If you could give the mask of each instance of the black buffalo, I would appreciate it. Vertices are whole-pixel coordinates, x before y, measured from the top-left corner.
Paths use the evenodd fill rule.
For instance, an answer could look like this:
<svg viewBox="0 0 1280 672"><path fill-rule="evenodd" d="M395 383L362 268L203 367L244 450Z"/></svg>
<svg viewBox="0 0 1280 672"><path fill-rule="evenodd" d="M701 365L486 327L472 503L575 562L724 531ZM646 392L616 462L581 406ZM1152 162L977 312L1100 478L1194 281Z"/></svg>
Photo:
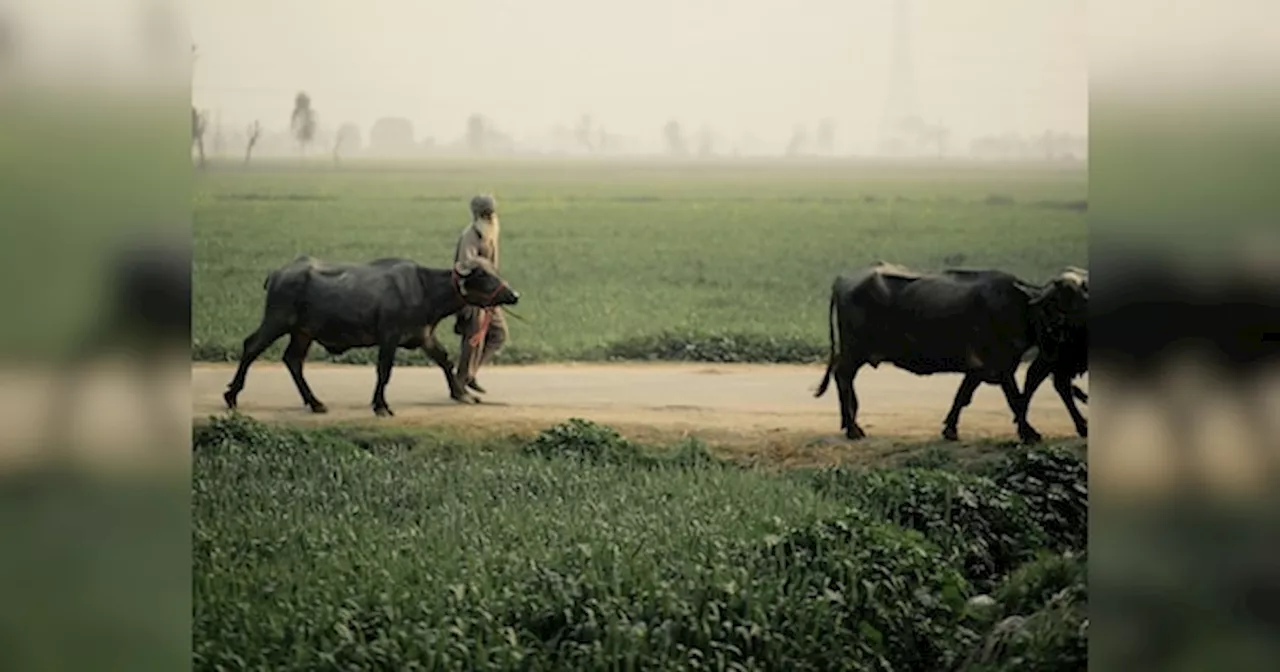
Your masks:
<svg viewBox="0 0 1280 672"><path fill-rule="evenodd" d="M858 404L852 381L864 363L876 367L884 361L918 375L961 373L966 374L944 423L943 436L954 439L961 409L967 404L980 383L999 384L1013 413L1019 437L1029 444L1041 439L1026 417L1027 405L1014 380L1017 367L1046 324L1060 322L1059 314L1083 314L1086 299L1061 282L1041 287L1023 281L1010 274L993 270L949 270L927 275L882 262L855 273L838 276L832 286L829 310L830 352L828 366L814 396L823 396L834 373L840 398L842 428L851 440L866 437L856 420Z"/></svg>
<svg viewBox="0 0 1280 672"><path fill-rule="evenodd" d="M1027 371L1023 392L1028 407L1039 386L1051 375L1053 386L1063 402L1080 436L1087 437L1087 422L1074 402L1088 403L1088 395L1073 384L1072 380L1088 372L1089 348L1087 314L1064 311L1054 313L1060 319L1041 322L1039 326L1041 330L1036 339L1039 351ZM1070 266L1050 282L1063 284L1061 296L1081 295L1088 300L1088 271Z"/></svg>
<svg viewBox="0 0 1280 672"><path fill-rule="evenodd" d="M1079 411L1075 399L1087 404L1088 396L1070 381L1088 371L1088 330L1087 326L1088 274L1083 269L1070 266L1050 281L1050 285L1040 290L1044 295L1038 302L1042 309L1038 314L1039 318L1032 323L1033 340L1039 351L1027 370L1022 396L1028 408L1036 390L1050 376L1080 436L1087 437L1087 421ZM971 403L973 394L982 381L974 374L966 374L959 388L951 410L944 423L943 437L951 441L958 438L957 426L962 409Z"/></svg>
<svg viewBox="0 0 1280 672"><path fill-rule="evenodd" d="M304 255L287 265L270 273L263 286L268 292L263 317L258 329L245 339L239 367L224 396L228 408L235 409L238 395L243 389L248 368L260 354L287 333L291 338L283 357L304 402L315 413L324 413L327 407L315 397L302 375L303 363L313 340L335 355L360 347L378 347L377 380L371 405L378 416L393 416L384 396L397 348L420 349L444 371L452 399L465 403L478 402L458 384L449 356L434 334L438 322L470 305L481 307L516 304L520 296L502 280L488 262L480 260L442 269L428 268L403 258L383 258L364 264L328 264Z"/></svg>

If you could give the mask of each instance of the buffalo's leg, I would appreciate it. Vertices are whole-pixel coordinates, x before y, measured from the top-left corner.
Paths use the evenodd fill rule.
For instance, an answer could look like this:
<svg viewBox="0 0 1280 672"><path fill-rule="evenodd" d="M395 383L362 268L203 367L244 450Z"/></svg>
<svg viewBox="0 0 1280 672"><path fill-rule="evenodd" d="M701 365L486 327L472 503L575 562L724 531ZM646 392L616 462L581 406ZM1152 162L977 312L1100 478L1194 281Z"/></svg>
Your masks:
<svg viewBox="0 0 1280 672"><path fill-rule="evenodd" d="M1077 389L1071 382L1067 375L1054 374L1053 382L1054 387L1071 417L1076 428L1078 435L1086 438L1088 434L1088 425L1087 421L1080 412L1073 397L1073 390ZM1030 392L1026 392L1025 395L1028 406L1030 402Z"/></svg>
<svg viewBox="0 0 1280 672"><path fill-rule="evenodd" d="M857 423L858 401L853 384L857 373L862 364L842 357L835 368L835 377L841 411L842 428L845 432L847 438L851 440L858 440L865 437L865 433Z"/></svg>
<svg viewBox="0 0 1280 672"><path fill-rule="evenodd" d="M958 423L962 409L968 406L972 401L975 392L982 382L980 377L975 374L970 373L965 375L958 389L951 408L944 421L942 435L946 440L953 441L958 440Z"/></svg>
<svg viewBox="0 0 1280 672"><path fill-rule="evenodd" d="M379 347L377 367L377 380L372 402L372 406L375 413L378 417L395 416L387 404L385 397L385 389L389 382L397 346L397 341L392 340L383 342Z"/></svg>
<svg viewBox="0 0 1280 672"><path fill-rule="evenodd" d="M243 390L248 369L257 358L276 341L287 333L288 328L265 321L256 331L244 340L242 352L237 370L224 395L224 400L228 408L234 410L237 405L238 394Z"/></svg>
<svg viewBox="0 0 1280 672"><path fill-rule="evenodd" d="M284 354L283 360L292 377L304 403L315 413L327 413L327 408L313 393L303 375L303 366L312 341L311 337L303 333L295 332L292 336Z"/></svg>
<svg viewBox="0 0 1280 672"><path fill-rule="evenodd" d="M1030 402L1038 388L1052 374L1052 365L1049 361L1042 357L1037 357L1028 368L1024 382L1023 395L1029 407Z"/></svg>
<svg viewBox="0 0 1280 672"><path fill-rule="evenodd" d="M425 354L441 368L446 378L451 398L462 403L479 403L478 399L466 391L454 371L454 364L450 361L448 353L432 333L427 338L422 347Z"/></svg>
<svg viewBox="0 0 1280 672"><path fill-rule="evenodd" d="M1087 421L1080 412L1074 401L1078 397L1082 402L1087 403L1087 396L1077 387L1071 383L1070 377L1052 372L1052 364L1043 358L1037 357L1028 368L1023 391L1024 402L1028 410L1034 395L1040 385L1052 374L1054 387L1071 417L1077 432L1082 437L1088 437Z"/></svg>
<svg viewBox="0 0 1280 672"><path fill-rule="evenodd" d="M1026 444L1035 444L1042 440L1041 435L1031 426L1026 417L1028 406L1026 397L1018 391L1014 374L1011 372L1004 377L1000 384L1010 408L1014 414L1014 419L1020 440Z"/></svg>

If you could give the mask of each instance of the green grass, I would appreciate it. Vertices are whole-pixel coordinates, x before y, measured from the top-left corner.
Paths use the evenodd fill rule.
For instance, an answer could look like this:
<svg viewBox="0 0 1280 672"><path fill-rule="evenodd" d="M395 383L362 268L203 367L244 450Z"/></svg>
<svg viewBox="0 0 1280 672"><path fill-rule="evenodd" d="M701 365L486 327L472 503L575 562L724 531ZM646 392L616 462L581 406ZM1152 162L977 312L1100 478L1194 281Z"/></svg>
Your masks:
<svg viewBox="0 0 1280 672"><path fill-rule="evenodd" d="M1073 577L1011 567L973 569L973 556L998 545L1028 562L1046 563L1037 522L1005 512L1025 512L1025 502L1001 479L938 471L913 471L915 481L869 480L875 487L858 490L856 473L835 491L808 477L748 468L712 459L681 459L699 450L687 444L675 452L631 444L608 428L577 420L551 428L531 441L500 437L467 443L438 432L389 434L366 428L284 429L233 416L197 426L193 470L193 669L774 669L937 670L974 656L996 627L991 615L972 615L965 601L986 584L1001 598L994 613L1029 615ZM1043 646L1022 642L1009 654L1043 660L1083 647L1078 631L1084 585L1076 598L1053 601L1054 617L1036 620ZM992 669L1016 669L1008 660L983 660Z"/></svg>
<svg viewBox="0 0 1280 672"><path fill-rule="evenodd" d="M475 162L356 164L338 171L324 165L264 164L255 170L213 169L196 176L194 212L193 352L197 359L238 359L242 339L256 328L262 309L265 274L300 254L353 262L399 254L432 266L448 266L472 193L491 190L498 196L503 225L503 273L524 296L518 311L528 322L509 320L512 334L506 362L611 358L806 361L821 356L826 344L826 297L833 275L880 258L926 269L952 265L998 267L1039 282L1065 264L1087 264L1086 174L1082 169L1024 166L994 168L905 166L838 163L682 166L663 163ZM372 352L351 352L347 360L371 361ZM283 341L266 356L279 357ZM417 353L402 361L422 362Z"/></svg>

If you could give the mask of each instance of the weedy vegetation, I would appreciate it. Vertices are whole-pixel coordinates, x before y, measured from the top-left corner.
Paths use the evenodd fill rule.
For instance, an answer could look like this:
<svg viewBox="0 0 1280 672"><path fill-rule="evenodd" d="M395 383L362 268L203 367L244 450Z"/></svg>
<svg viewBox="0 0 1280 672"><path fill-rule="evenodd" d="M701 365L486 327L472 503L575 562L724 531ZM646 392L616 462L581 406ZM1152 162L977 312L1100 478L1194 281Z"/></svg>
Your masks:
<svg viewBox="0 0 1280 672"><path fill-rule="evenodd" d="M958 462L904 469L768 471L717 458L697 439L666 447L635 445L604 425L573 419L530 439L498 438L463 443L446 435L332 427L320 430L280 428L233 415L204 422L196 430L193 481L193 665L195 669L337 670L342 669L453 670L651 669L824 670L1082 670L1087 629L1084 559L1087 470L1082 457L1067 448L1019 448L993 463L974 467Z"/></svg>

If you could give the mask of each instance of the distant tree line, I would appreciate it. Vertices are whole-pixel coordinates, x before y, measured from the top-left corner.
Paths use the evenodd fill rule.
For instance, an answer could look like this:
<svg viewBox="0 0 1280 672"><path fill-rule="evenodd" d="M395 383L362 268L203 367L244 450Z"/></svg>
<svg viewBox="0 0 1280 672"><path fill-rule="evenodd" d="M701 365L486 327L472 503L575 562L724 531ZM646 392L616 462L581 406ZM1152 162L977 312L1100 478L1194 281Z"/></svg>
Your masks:
<svg viewBox="0 0 1280 672"><path fill-rule="evenodd" d="M238 154L247 167L256 155L307 157L314 147L326 148L336 166L349 156L413 157L432 153L499 155L536 150L540 153L597 155L632 152L631 139L611 133L589 114L582 114L574 124L554 126L546 137L532 143L518 141L483 113L472 113L454 140L440 145L431 137L418 137L413 121L403 116L380 117L369 127L367 142L360 125L349 121L332 128L322 127L319 113L310 94L302 90L294 96L287 127L270 132L259 119L240 129L225 130L220 116L191 106L192 148L200 168L207 163L206 139L212 134L212 155ZM795 157L839 155L836 123L831 117L793 125L785 145L770 147L750 134L731 141L704 122L692 132L679 119L671 118L659 130L656 139L668 157L696 159L747 154ZM968 157L987 160L1081 160L1088 156L1087 136L1048 130L1040 134L1025 136L1010 133L980 136L969 142ZM931 124L917 117L897 121L879 147L880 154L939 158L951 156L951 130L940 122Z"/></svg>
<svg viewBox="0 0 1280 672"><path fill-rule="evenodd" d="M1042 133L1033 135L1021 135L1010 133L995 135L986 135L975 138L970 145L970 155L975 158L994 160L1083 160L1088 158L1088 138L1084 135L1047 130Z"/></svg>

